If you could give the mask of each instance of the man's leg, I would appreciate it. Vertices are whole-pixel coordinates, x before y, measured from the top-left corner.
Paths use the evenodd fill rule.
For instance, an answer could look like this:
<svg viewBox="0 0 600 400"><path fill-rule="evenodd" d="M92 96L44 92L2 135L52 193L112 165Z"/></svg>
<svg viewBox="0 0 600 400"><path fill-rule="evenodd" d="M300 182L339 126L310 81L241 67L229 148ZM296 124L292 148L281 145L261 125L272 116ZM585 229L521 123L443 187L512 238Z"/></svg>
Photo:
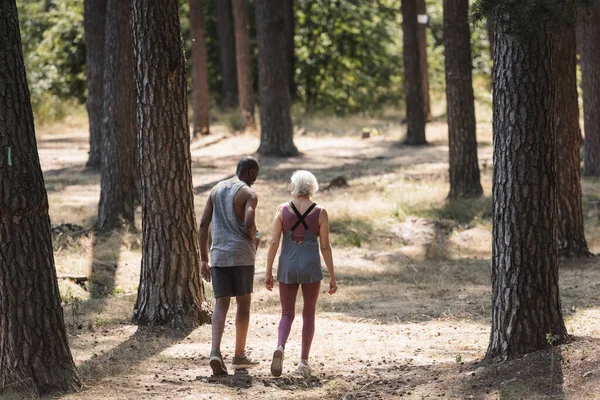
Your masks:
<svg viewBox="0 0 600 400"><path fill-rule="evenodd" d="M243 357L245 354L245 350L250 319L251 293L246 295L236 297L237 302L236 325L236 336L235 357Z"/></svg>
<svg viewBox="0 0 600 400"><path fill-rule="evenodd" d="M225 325L227 313L230 305L230 297L216 297L216 302L212 317L212 350L217 350L220 354L221 343Z"/></svg>

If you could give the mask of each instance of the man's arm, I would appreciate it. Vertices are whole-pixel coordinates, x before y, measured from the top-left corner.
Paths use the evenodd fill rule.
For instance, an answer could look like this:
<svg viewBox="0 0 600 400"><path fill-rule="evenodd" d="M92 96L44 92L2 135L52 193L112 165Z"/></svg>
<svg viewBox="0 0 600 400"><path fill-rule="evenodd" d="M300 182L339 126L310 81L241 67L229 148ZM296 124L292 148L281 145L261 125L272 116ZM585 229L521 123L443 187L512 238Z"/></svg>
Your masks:
<svg viewBox="0 0 600 400"><path fill-rule="evenodd" d="M252 190L249 196L246 201L244 208L244 225L248 235L252 240L255 240L256 232L257 231L255 223L255 213L258 202L258 198L257 194Z"/></svg>
<svg viewBox="0 0 600 400"><path fill-rule="evenodd" d="M208 198L201 218L200 227L200 238L199 242L201 261L201 273L202 277L208 281L210 281L210 270L208 265L209 257L209 247L208 243L209 235L209 231L212 220L213 208L213 192L211 192Z"/></svg>

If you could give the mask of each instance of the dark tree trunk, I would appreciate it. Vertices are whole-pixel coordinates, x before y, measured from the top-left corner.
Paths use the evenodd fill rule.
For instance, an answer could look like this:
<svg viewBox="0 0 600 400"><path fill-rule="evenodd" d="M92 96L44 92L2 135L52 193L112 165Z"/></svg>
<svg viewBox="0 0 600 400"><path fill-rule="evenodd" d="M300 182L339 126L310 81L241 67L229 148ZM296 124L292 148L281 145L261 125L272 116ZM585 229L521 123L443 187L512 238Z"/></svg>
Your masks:
<svg viewBox="0 0 600 400"><path fill-rule="evenodd" d="M468 0L444 0L444 30L445 62L449 151L449 163L450 189L449 198L459 198L478 197L483 194L480 178L477 149L476 126L472 80L472 67L469 23L468 19L469 5Z"/></svg>
<svg viewBox="0 0 600 400"><path fill-rule="evenodd" d="M199 271L199 252L192 186L190 140L187 116L186 81L186 63L181 35L177 0L132 0L138 137L142 180L142 199L143 217L142 269L137 301L134 311L134 320L139 324L160 325L164 324L179 328L190 328L209 321L209 312L205 304L204 290Z"/></svg>
<svg viewBox="0 0 600 400"><path fill-rule="evenodd" d="M235 41L233 17L231 0L215 0L217 4L217 23L222 81L222 107L232 109L236 108L238 104L238 89L236 65L236 58Z"/></svg>
<svg viewBox="0 0 600 400"><path fill-rule="evenodd" d="M0 51L0 166L0 390L9 386L33 388L39 393L78 391L81 385L68 344L55 269L48 211L48 201L37 149L29 90L27 84L15 0L0 1L0 36L3 42Z"/></svg>
<svg viewBox="0 0 600 400"><path fill-rule="evenodd" d="M290 112L290 95L287 84L287 79L285 43L285 27L283 11L283 4L281 0L256 0L256 21L257 27L259 80L260 102L261 143L258 152L264 155L281 156L297 156L298 151L293 142L293 130Z"/></svg>
<svg viewBox="0 0 600 400"><path fill-rule="evenodd" d="M204 0L189 0L192 43L193 71L192 70L193 86L193 133L196 138L198 134L207 135L210 133L209 126L210 121L209 116L209 95L207 55L205 35Z"/></svg>
<svg viewBox="0 0 600 400"><path fill-rule="evenodd" d="M421 86L423 99L424 113L426 120L431 120L432 118L430 103L429 81L428 76L427 40L427 23L418 23L417 26L418 31L419 53L419 66L422 76ZM425 0L416 0L417 11L417 15L427 15L427 12Z"/></svg>
<svg viewBox="0 0 600 400"><path fill-rule="evenodd" d="M421 67L421 51L418 38L418 28L416 0L402 0L402 12L403 40L404 74L407 110L407 132L405 144L410 145L422 145L426 144L425 129L426 117L424 113L423 83L423 75Z"/></svg>
<svg viewBox="0 0 600 400"><path fill-rule="evenodd" d="M287 76L291 100L294 100L296 96L295 73L295 43L294 39L295 31L295 23L294 4L293 0L283 0L284 9L285 27L286 52L287 68L288 74Z"/></svg>
<svg viewBox="0 0 600 400"><path fill-rule="evenodd" d="M497 24L495 33L493 123L494 142L492 279L493 293L491 338L486 357L492 360L509 360L548 347L547 334L553 335L556 343L564 342L568 337L562 314L558 282L558 260L556 167L557 157L555 129L553 118L555 95L552 66L552 40L549 24L541 20L532 22L536 33L526 38L517 39L505 33L501 25Z"/></svg>
<svg viewBox="0 0 600 400"><path fill-rule="evenodd" d="M577 257L590 255L585 237L582 204L581 173L580 158L581 136L579 124L579 112L576 71L577 62L576 45L576 32L574 26L564 25L554 37L554 50L553 59L554 79L556 86L556 98L561 100L555 106L555 118L558 152L558 163L557 172L558 184L557 188L559 257ZM572 7L572 1L568 0L567 4Z"/></svg>
<svg viewBox="0 0 600 400"><path fill-rule="evenodd" d="M89 121L90 139L90 151L87 166L91 168L100 168L101 164L101 156L102 138L101 134L103 115L103 89L104 67L105 22L107 0L85 0L84 5L84 21L86 53L86 68L88 92L87 103L87 108Z"/></svg>
<svg viewBox="0 0 600 400"><path fill-rule="evenodd" d="M248 20L246 10L246 0L232 0L235 29L235 34L236 44L235 42L237 65L236 64L237 74L239 102L240 111L242 116L243 128L255 128L254 105L252 78L252 69L250 55L250 49L248 25Z"/></svg>
<svg viewBox="0 0 600 400"><path fill-rule="evenodd" d="M136 185L138 177L135 93L133 71L133 51L131 33L131 14L129 2L117 0L108 0L106 26L104 97L104 117L102 135L103 148L102 157L101 190L98 215L98 230L105 231L120 227L124 221L133 226L135 218Z"/></svg>
<svg viewBox="0 0 600 400"><path fill-rule="evenodd" d="M600 176L600 70L598 66L600 62L600 2L595 2L595 5L585 8L580 29L580 60L582 81L585 145L584 176Z"/></svg>

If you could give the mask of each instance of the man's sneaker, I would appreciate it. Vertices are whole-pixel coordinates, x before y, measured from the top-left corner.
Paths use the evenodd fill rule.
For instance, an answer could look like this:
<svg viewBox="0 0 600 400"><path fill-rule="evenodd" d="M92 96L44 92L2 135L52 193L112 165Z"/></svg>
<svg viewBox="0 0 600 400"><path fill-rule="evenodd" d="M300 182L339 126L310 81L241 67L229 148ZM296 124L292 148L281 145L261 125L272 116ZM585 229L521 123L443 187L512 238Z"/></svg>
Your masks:
<svg viewBox="0 0 600 400"><path fill-rule="evenodd" d="M295 372L296 374L301 375L306 378L308 378L311 376L312 370L307 360L301 360L299 363Z"/></svg>
<svg viewBox="0 0 600 400"><path fill-rule="evenodd" d="M232 362L233 368L236 369L251 368L259 364L259 362L251 359L245 355L241 357L234 356Z"/></svg>
<svg viewBox="0 0 600 400"><path fill-rule="evenodd" d="M210 365L215 376L223 375L227 375L227 369L223 360L222 356L219 351L215 350L214 349L211 353L210 358Z"/></svg>
<svg viewBox="0 0 600 400"><path fill-rule="evenodd" d="M284 350L282 346L278 346L274 352L271 367L271 372L273 376L277 377L281 376L282 372L283 363L284 355Z"/></svg>

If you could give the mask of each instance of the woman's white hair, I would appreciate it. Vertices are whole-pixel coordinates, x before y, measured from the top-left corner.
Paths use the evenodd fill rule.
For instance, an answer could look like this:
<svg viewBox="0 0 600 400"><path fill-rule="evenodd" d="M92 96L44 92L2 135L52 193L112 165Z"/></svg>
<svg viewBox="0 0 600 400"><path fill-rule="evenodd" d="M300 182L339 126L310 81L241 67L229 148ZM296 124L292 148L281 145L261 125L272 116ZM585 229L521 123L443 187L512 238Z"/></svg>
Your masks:
<svg viewBox="0 0 600 400"><path fill-rule="evenodd" d="M291 180L291 194L294 196L310 196L314 194L318 191L319 187L318 181L314 175L310 172L306 170L298 170L292 175Z"/></svg>

